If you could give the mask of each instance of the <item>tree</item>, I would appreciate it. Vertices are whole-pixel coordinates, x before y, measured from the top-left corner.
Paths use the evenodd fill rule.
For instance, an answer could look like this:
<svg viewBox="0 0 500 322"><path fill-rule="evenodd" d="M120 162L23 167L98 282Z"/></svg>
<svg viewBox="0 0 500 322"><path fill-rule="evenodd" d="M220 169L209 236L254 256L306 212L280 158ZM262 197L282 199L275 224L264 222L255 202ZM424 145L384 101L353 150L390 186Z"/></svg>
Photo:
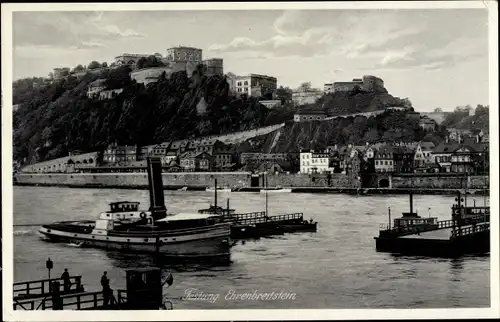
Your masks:
<svg viewBox="0 0 500 322"><path fill-rule="evenodd" d="M284 104L292 100L292 95L293 91L289 87L285 87L281 86L276 90L276 98L282 101L282 104Z"/></svg>
<svg viewBox="0 0 500 322"><path fill-rule="evenodd" d="M440 108L438 107L434 109L434 113L441 113L444 111Z"/></svg>
<svg viewBox="0 0 500 322"><path fill-rule="evenodd" d="M85 71L84 67L80 64L76 66L73 70L73 72L81 72Z"/></svg>
<svg viewBox="0 0 500 322"><path fill-rule="evenodd" d="M107 62L103 62L101 65L102 68L107 68L108 66Z"/></svg>
<svg viewBox="0 0 500 322"><path fill-rule="evenodd" d="M100 63L96 61L93 61L89 63L88 68L90 70L97 69L101 67Z"/></svg>
<svg viewBox="0 0 500 322"><path fill-rule="evenodd" d="M305 82L301 83L301 84L298 89L300 90L298 91L310 91L312 86L311 87L311 82Z"/></svg>
<svg viewBox="0 0 500 322"><path fill-rule="evenodd" d="M485 115L489 115L489 106L484 106L480 104L478 104L475 110L475 114L476 116Z"/></svg>

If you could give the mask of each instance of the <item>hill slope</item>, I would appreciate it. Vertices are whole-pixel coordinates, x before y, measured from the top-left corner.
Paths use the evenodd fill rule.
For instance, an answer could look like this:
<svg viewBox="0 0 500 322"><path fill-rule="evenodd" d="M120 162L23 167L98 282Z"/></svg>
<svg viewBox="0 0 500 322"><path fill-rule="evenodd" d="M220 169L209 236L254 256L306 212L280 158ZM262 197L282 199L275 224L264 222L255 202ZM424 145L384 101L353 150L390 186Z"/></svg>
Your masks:
<svg viewBox="0 0 500 322"><path fill-rule="evenodd" d="M87 75L80 81L71 78L48 85L42 89L33 89L28 86L14 86L14 104L22 104L14 114L14 159L30 163L63 156L72 150L91 151L102 149L110 143L115 141L121 144L148 144L203 135L225 133L253 128L265 125L269 111L254 98L248 99L238 99L228 95L228 85L223 76L206 77L199 70L190 78L183 72L176 73L169 79L163 79L146 87L130 81L127 68L119 68L106 74L108 88L124 88L123 92L113 99L105 100L89 99L86 95L87 87L98 77Z"/></svg>

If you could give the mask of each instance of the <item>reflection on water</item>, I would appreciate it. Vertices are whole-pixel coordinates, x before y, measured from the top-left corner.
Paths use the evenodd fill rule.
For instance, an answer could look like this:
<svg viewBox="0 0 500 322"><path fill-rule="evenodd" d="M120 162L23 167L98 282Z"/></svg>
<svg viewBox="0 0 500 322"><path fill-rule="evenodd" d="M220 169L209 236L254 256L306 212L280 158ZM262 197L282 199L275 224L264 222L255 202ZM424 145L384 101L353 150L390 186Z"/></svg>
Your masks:
<svg viewBox="0 0 500 322"><path fill-rule="evenodd" d="M408 198L404 196L356 196L333 194L276 194L269 198L270 215L299 212L319 222L318 232L291 234L236 243L231 252L231 263L181 262L139 254L131 254L87 248L71 247L65 244L47 243L39 240L34 228L16 227L14 231L14 255L15 281L46 278L45 260L50 256L54 263L53 273L59 275L66 266L73 275L83 275L83 282L88 290L100 290L100 275L107 270L113 288L124 288L126 268L158 265L174 275L174 284L166 290L168 296L174 298L174 306L179 309L304 308L428 308L451 307L489 307L489 256L469 256L457 259L400 256L376 252L373 237L377 235L379 224L388 222L387 207L391 206L392 218L397 217L408 208ZM129 190L109 189L105 190L23 187L14 187L14 224L45 223L62 220L94 219L99 212L108 209L108 203L120 200L138 200L145 209L148 204L148 192L143 190ZM169 212L193 212L205 207L212 201L213 195L207 192L169 191L165 196ZM429 206L440 220L449 219L454 196L419 196L414 196L414 210L426 217ZM270 301L262 300L241 301L232 299L226 300L224 295L230 292L294 292L297 300ZM231 206L239 212L264 211L264 197L259 193L231 193ZM212 302L179 300L186 295L186 290L195 288L207 293L220 294L217 300ZM477 199L478 205L483 203L483 197L468 197Z"/></svg>

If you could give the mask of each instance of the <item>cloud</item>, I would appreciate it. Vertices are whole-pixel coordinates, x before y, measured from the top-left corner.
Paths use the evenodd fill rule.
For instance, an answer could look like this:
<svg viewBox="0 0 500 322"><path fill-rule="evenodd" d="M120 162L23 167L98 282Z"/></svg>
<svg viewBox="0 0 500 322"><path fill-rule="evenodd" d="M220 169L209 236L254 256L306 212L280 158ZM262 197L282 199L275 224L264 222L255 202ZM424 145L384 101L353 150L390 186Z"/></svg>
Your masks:
<svg viewBox="0 0 500 322"><path fill-rule="evenodd" d="M462 59L464 48L468 53L471 46L477 46L478 51L473 51L467 59L478 58L481 52L487 56L487 28L485 24L487 12L468 10L304 10L300 11L284 11L275 20L271 31L275 33L263 39L257 39L246 37L237 37L225 44L215 44L208 49L217 53L231 53L257 52L270 57L288 57L292 56L307 57L330 56L334 59L346 59L357 65L367 65L371 68L388 69L419 67L432 69L452 67ZM465 37L476 44L461 42L462 48L451 48L449 45Z"/></svg>
<svg viewBox="0 0 500 322"><path fill-rule="evenodd" d="M15 12L13 18L13 42L14 46L49 46L59 48L94 49L106 47L103 42L107 42L114 41L126 38L144 38L145 35L129 27L123 27L119 25L127 21L121 17L108 16L102 12Z"/></svg>
<svg viewBox="0 0 500 322"><path fill-rule="evenodd" d="M264 53L269 56L280 57L288 57L292 56L307 57L328 54L332 43L335 30L327 24L322 23L318 24L315 15L321 11L284 11L281 15L276 18L271 31L274 32L266 39L262 40L258 40L247 37L236 37L228 43L224 44L214 44L208 49L216 53L258 51Z"/></svg>

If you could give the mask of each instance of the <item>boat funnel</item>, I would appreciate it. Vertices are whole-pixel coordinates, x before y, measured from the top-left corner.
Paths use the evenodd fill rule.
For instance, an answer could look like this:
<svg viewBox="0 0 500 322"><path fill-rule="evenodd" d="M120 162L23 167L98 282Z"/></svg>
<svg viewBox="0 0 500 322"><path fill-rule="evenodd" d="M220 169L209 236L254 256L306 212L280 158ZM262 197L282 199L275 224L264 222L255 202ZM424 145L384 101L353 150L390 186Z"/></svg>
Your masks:
<svg viewBox="0 0 500 322"><path fill-rule="evenodd" d="M166 208L164 198L164 194L162 178L162 170L161 159L158 157L147 157L148 185L150 197L150 210L152 214L153 219L158 219L166 217Z"/></svg>

